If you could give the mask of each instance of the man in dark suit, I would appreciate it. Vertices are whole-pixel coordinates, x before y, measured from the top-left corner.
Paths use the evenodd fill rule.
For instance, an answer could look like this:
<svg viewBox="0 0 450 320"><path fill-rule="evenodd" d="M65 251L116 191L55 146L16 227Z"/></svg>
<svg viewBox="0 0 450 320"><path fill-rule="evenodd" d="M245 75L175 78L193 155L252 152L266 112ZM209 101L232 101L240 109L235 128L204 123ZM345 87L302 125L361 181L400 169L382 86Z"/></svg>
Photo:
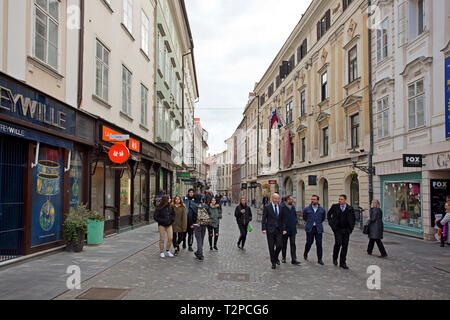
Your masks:
<svg viewBox="0 0 450 320"><path fill-rule="evenodd" d="M346 257L348 249L350 234L352 233L355 226L355 219L356 221L354 210L351 206L346 203L347 199L346 195L339 195L339 203L332 205L328 212L327 217L329 224L333 231L335 236L335 243L333 253L333 262L336 267L338 263L337 260L340 251L340 267L344 269L348 269L348 266L346 264Z"/></svg>
<svg viewBox="0 0 450 320"><path fill-rule="evenodd" d="M304 255L304 259L307 260L309 252L315 239L316 243L317 251L318 262L320 265L324 265L322 258L323 254L322 246L323 222L326 218L326 212L324 208L319 204L319 196L313 195L311 200L311 204L303 210L303 218L306 222L305 229L307 236L307 241L305 247Z"/></svg>
<svg viewBox="0 0 450 320"><path fill-rule="evenodd" d="M291 262L294 265L300 265L300 261L297 261L296 248L296 244L297 226L298 220L295 206L293 204L293 199L292 195L288 195L290 196L286 196L285 203L280 205L282 211L282 215L284 219L286 227L287 234L283 236L282 259L282 263L286 263L287 249L288 239L290 244Z"/></svg>
<svg viewBox="0 0 450 320"><path fill-rule="evenodd" d="M264 208L262 220L262 230L263 234L267 236L268 243L270 256L272 265L272 269L276 269L276 264L280 265L280 262L278 258L283 245L282 235L287 234L284 218L279 204L280 198L279 194L272 194L272 202L266 206Z"/></svg>

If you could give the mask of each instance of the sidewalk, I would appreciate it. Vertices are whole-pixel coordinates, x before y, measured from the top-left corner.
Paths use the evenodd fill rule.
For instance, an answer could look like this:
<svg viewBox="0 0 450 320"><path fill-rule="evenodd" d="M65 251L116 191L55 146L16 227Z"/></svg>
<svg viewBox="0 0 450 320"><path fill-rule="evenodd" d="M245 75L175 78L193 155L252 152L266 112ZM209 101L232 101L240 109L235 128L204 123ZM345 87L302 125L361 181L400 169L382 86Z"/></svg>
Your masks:
<svg viewBox="0 0 450 320"><path fill-rule="evenodd" d="M68 266L73 265L78 265L81 270L81 282L85 281L95 276L113 266L150 246L159 240L159 233L157 228L157 224L152 224L124 233L119 234L105 239L102 245L98 246L84 246L83 252L79 253L67 252L64 251L39 257L16 264L9 265L0 269L0 300L19 300L23 299L30 300L49 300L67 291L66 281L69 276L66 272Z"/></svg>

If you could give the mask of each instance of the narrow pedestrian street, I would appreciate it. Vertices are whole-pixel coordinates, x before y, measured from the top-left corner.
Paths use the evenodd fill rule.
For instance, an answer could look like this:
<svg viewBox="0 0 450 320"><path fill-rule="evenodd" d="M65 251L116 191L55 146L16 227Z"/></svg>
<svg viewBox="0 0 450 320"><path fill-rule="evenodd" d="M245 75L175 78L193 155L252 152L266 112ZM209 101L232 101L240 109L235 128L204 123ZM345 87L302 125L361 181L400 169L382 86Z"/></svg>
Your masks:
<svg viewBox="0 0 450 320"><path fill-rule="evenodd" d="M239 233L233 214L234 207L225 207L221 228L218 252L210 252L205 238L205 259L202 263L195 260L192 253L184 249L178 257L172 259L159 257L158 234L155 224L128 233L139 233L142 240L144 228L148 241L148 246L100 272L88 280L83 282L80 290L65 291L61 286L61 295L53 297L58 300L73 299L93 287L104 288L123 288L130 289L125 299L188 299L201 300L210 299L255 300L278 299L323 299L327 300L342 299L450 299L450 248L440 248L438 244L386 233L384 241L389 255L387 259L380 259L376 248L373 256L366 255L367 238L357 228L351 237L348 258L349 270L343 270L334 266L331 260L331 253L334 239L328 227L324 237L324 258L325 266L318 265L313 245L308 261L303 261L303 251L305 243L305 232L300 228L297 237L297 253L302 265L292 266L288 252L287 264L283 264L276 270L271 270L266 240L260 231L260 222L253 221L254 231L248 235L246 251L240 251L236 245ZM378 265L381 269L381 290L369 290L366 283L369 276L366 268L371 265ZM24 272L23 264L0 272L0 282L4 283L9 274L15 273L15 268L21 268L21 278L25 279L35 273L31 270ZM47 274L53 274L53 279L69 276L62 274L54 274L55 270L48 269ZM29 293L33 291L33 285L37 285L39 278L27 283ZM62 252L42 259L50 260L69 253ZM81 261L91 248L79 254L77 259ZM105 244L97 248L100 250L111 241L116 241L113 237L105 240ZM126 242L116 242L116 246L127 246ZM256 221L256 210L252 208L253 216ZM109 246L109 251L120 250ZM25 299L28 292L21 292ZM81 268L82 278L86 279Z"/></svg>

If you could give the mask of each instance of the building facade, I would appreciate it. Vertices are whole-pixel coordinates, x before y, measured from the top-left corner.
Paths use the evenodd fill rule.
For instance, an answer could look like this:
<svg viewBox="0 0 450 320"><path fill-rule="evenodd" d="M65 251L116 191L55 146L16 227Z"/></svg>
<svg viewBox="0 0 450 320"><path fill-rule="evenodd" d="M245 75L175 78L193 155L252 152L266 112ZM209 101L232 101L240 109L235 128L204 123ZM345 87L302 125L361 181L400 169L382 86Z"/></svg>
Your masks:
<svg viewBox="0 0 450 320"><path fill-rule="evenodd" d="M258 168L258 183L262 186L261 195L279 192L283 195L293 194L298 208L304 208L313 194L319 195L321 204L327 208L337 201L339 194L347 194L349 203L356 208L369 209L368 196L368 175L353 168L351 152L359 152L358 165L367 164L367 156L370 148L369 93L367 10L368 1L313 1L256 87L255 92L260 101L260 134ZM276 109L281 124L279 130L276 123L271 129L271 118Z"/></svg>
<svg viewBox="0 0 450 320"><path fill-rule="evenodd" d="M257 204L257 154L258 149L257 147L258 129L258 100L253 92L249 94L249 100L247 106L244 111L244 117L246 120L246 137L245 146L246 150L245 155L245 177L244 181L246 191L245 196L249 204L256 206Z"/></svg>
<svg viewBox="0 0 450 320"><path fill-rule="evenodd" d="M445 122L448 115L448 87L450 64L450 20L450 3L446 1L411 1L395 0L393 1L373 1L374 8L370 24L372 32L373 100L375 152L374 163L376 167L375 188L375 198L380 199L384 215L385 228L392 231L415 236L429 240L435 240L435 218L439 205L450 192L450 147L448 129ZM420 156L424 159L419 163L409 163L407 157L415 158Z"/></svg>

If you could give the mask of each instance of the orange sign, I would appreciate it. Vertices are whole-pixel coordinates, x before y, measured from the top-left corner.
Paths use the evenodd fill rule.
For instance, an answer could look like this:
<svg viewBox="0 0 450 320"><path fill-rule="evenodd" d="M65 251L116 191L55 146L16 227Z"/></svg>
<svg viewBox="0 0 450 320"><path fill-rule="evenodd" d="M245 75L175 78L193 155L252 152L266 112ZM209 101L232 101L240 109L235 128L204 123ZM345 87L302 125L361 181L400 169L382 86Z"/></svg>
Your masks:
<svg viewBox="0 0 450 320"><path fill-rule="evenodd" d="M139 153L140 151L140 142L131 138L129 140L129 149L130 149Z"/></svg>
<svg viewBox="0 0 450 320"><path fill-rule="evenodd" d="M127 161L130 155L130 151L129 150L125 145L121 144L114 144L110 149L108 154L110 159L113 163L121 164Z"/></svg>
<svg viewBox="0 0 450 320"><path fill-rule="evenodd" d="M103 141L113 142L117 144L127 145L126 144L126 142L117 142L113 141L110 139L110 135L120 135L122 134L118 132L105 126L103 126L102 137Z"/></svg>

